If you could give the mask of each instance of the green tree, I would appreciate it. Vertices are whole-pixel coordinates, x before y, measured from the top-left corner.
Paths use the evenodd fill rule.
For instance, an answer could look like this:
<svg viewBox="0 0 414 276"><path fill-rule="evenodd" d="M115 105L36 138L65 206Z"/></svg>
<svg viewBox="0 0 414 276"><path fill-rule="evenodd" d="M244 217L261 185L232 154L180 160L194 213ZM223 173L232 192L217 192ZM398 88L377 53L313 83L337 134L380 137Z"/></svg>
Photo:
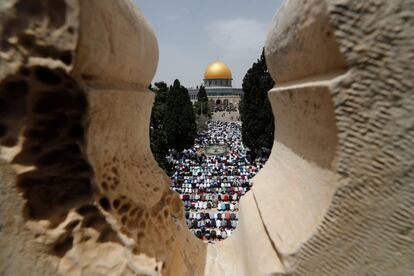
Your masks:
<svg viewBox="0 0 414 276"><path fill-rule="evenodd" d="M207 94L204 86L200 86L199 91L197 95L197 101L194 106L196 114L202 116L200 115L204 115L210 117L211 115L210 106L209 106Z"/></svg>
<svg viewBox="0 0 414 276"><path fill-rule="evenodd" d="M152 109L150 125L150 143L151 149L156 160L163 169L169 174L171 167L165 157L168 152L168 146L167 137L165 129L165 124L164 120L167 108L167 101L169 88L165 82L155 82L154 87L150 85L150 89L156 94L154 104Z"/></svg>
<svg viewBox="0 0 414 276"><path fill-rule="evenodd" d="M242 86L244 93L240 103L240 115L242 123L242 140L245 145L252 150L253 155L257 154L262 148L271 149L273 143L274 131L274 119L270 103L267 96L268 91L274 86L274 82L268 71L263 49L260 59L257 60L248 71L244 77Z"/></svg>
<svg viewBox="0 0 414 276"><path fill-rule="evenodd" d="M196 129L195 116L192 104L187 89L181 85L179 81L175 79L173 86L171 86L168 95L166 107L167 108L164 119L167 138L168 148L178 150L176 151L181 151L192 146L197 133Z"/></svg>
<svg viewBox="0 0 414 276"><path fill-rule="evenodd" d="M166 109L166 104L168 96L168 92L169 90L168 85L164 82L157 82L153 85L156 87L150 87L151 90L156 94L154 103L151 115L151 126L157 128L162 128L164 118Z"/></svg>
<svg viewBox="0 0 414 276"><path fill-rule="evenodd" d="M200 86L199 91L197 95L197 98L198 102L208 102L208 99L206 90L204 86Z"/></svg>
<svg viewBox="0 0 414 276"><path fill-rule="evenodd" d="M196 114L196 120L197 130L200 131L207 130L208 128L207 123L212 114L211 112L211 108L209 104L206 90L204 86L200 86L197 96L197 101L194 105L194 109Z"/></svg>

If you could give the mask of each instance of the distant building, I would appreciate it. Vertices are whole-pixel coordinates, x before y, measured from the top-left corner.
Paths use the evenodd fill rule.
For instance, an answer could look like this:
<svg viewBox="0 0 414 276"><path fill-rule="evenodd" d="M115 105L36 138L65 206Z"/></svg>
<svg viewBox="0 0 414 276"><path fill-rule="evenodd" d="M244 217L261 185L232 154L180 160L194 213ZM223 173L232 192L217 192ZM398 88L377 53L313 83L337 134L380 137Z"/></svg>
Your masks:
<svg viewBox="0 0 414 276"><path fill-rule="evenodd" d="M219 108L234 107L238 107L243 91L241 88L232 88L232 74L229 68L226 64L221 61L215 61L209 65L205 71L203 80L209 102L211 106ZM191 100L193 103L197 101L198 88L196 89L189 89L189 93Z"/></svg>

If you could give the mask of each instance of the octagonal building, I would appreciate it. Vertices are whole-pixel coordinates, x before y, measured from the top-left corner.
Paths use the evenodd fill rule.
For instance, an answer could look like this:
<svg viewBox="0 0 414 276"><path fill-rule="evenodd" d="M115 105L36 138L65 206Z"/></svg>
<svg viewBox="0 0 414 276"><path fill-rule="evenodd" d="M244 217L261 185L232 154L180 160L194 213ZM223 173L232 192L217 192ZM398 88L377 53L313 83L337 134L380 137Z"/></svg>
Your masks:
<svg viewBox="0 0 414 276"><path fill-rule="evenodd" d="M204 73L203 84L206 90L209 101L212 106L220 107L233 106L238 107L243 91L241 88L232 88L232 73L230 69L224 62L218 60L208 65ZM189 89L189 93L191 100L193 103L197 101L198 87L195 89Z"/></svg>

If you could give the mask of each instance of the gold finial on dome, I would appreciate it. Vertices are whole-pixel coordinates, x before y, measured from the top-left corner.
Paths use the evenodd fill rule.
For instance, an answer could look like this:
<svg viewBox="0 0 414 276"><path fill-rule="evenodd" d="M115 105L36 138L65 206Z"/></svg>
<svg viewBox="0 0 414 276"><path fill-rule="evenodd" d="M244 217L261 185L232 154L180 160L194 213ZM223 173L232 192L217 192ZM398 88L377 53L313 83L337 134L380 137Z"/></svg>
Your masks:
<svg viewBox="0 0 414 276"><path fill-rule="evenodd" d="M217 60L209 65L206 70L204 74L204 80L215 79L223 79L232 80L232 74L229 68L226 64L221 61Z"/></svg>

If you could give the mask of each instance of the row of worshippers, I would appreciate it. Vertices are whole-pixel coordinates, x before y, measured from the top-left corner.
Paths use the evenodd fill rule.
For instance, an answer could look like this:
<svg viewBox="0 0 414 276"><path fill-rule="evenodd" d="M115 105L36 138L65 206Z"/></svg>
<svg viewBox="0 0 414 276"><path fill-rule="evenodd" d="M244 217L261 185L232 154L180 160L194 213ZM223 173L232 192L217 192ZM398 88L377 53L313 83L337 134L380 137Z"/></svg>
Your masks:
<svg viewBox="0 0 414 276"><path fill-rule="evenodd" d="M200 212L186 212L185 215L187 219L187 224L190 230L192 230L195 235L201 239L207 241L215 241L224 239L231 235L232 232L237 226L239 215L235 212L220 212L216 213Z"/></svg>
<svg viewBox="0 0 414 276"><path fill-rule="evenodd" d="M197 193L202 192L206 193L227 194L238 194L238 198L240 195L244 195L243 191L244 192L248 191L250 185L250 181L246 181L242 179L237 179L231 178L231 180L226 179L217 181L217 178L208 179L202 180L188 181L191 183L183 183L183 181L179 179L173 185L174 190L181 194Z"/></svg>
<svg viewBox="0 0 414 276"><path fill-rule="evenodd" d="M222 227L215 229L201 228L196 230L192 230L195 236L204 241L208 242L212 242L219 241L231 236L233 230L227 229L226 229Z"/></svg>
<svg viewBox="0 0 414 276"><path fill-rule="evenodd" d="M236 212L216 212L212 213L206 212L192 212L186 211L185 214L186 219L195 219L199 220L204 219L224 219L229 220L227 219L238 220L239 218L239 214Z"/></svg>
<svg viewBox="0 0 414 276"><path fill-rule="evenodd" d="M194 201L184 200L184 204L185 210L208 210L214 208L215 208L219 211L237 211L238 209L238 205L239 205L238 201L226 202L205 201Z"/></svg>
<svg viewBox="0 0 414 276"><path fill-rule="evenodd" d="M220 216L212 216L214 215L209 216L209 213L204 213L204 216L200 216L199 217L200 213L192 213L198 215L188 216L186 212L187 224L190 229L198 229L203 227L208 228L214 228L223 227L227 229L236 229L237 225L238 218L235 213L225 212L227 213L213 213Z"/></svg>
<svg viewBox="0 0 414 276"><path fill-rule="evenodd" d="M211 193L205 193L201 192L186 194L181 194L180 198L184 201L226 201L224 202L231 201L238 201L242 195L242 190L240 189L232 189L232 187L229 189L213 189Z"/></svg>
<svg viewBox="0 0 414 276"><path fill-rule="evenodd" d="M210 210L214 212L221 211L238 211L238 201L251 187L250 179L256 174L263 165L265 161L264 159L250 161L247 157L248 149L244 147L241 141L241 124L237 122L219 122L215 121L208 124L208 130L200 132L193 147L180 152L170 150L166 158L172 166L174 172L171 177L172 181L171 188L180 194L185 206L186 210ZM204 151L205 147L213 144L221 145L229 150L223 155L207 155ZM206 228L197 222L195 229L200 230ZM224 227L227 230L232 230L232 222L227 226L227 221ZM194 222L189 218L188 224L194 226ZM222 221L215 227L221 227ZM216 237L223 237L216 233ZM204 233L200 236L205 237Z"/></svg>

